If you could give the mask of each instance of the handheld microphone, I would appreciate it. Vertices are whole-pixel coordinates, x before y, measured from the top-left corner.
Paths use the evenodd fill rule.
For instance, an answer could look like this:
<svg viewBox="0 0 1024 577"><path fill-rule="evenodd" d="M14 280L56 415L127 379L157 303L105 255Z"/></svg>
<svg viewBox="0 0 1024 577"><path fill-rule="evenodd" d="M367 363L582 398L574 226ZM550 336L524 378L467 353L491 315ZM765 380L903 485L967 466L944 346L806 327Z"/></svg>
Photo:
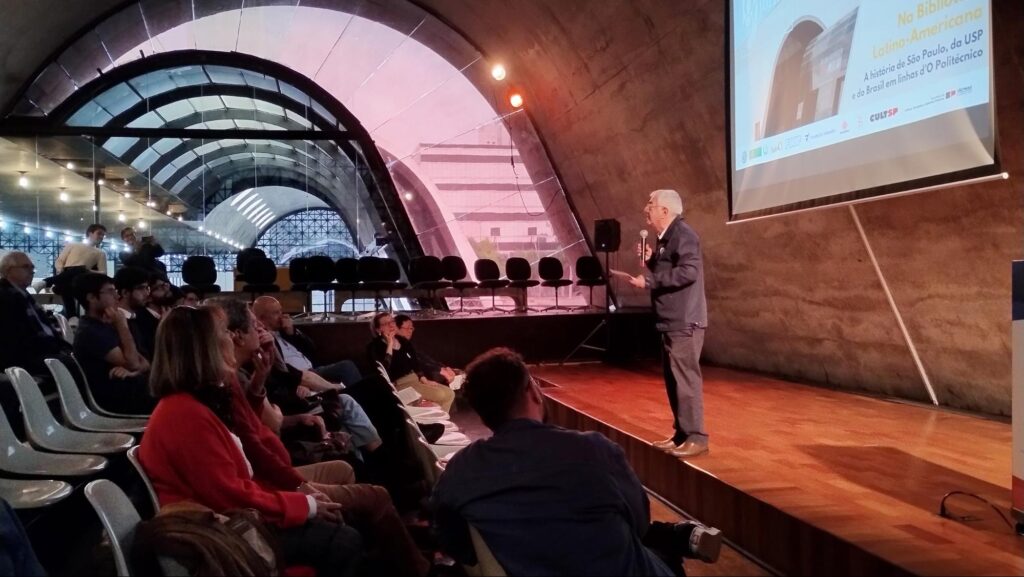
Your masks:
<svg viewBox="0 0 1024 577"><path fill-rule="evenodd" d="M642 265L647 259L646 252L646 240L648 236L648 232L645 228L640 231L641 243L641 251L640 256Z"/></svg>

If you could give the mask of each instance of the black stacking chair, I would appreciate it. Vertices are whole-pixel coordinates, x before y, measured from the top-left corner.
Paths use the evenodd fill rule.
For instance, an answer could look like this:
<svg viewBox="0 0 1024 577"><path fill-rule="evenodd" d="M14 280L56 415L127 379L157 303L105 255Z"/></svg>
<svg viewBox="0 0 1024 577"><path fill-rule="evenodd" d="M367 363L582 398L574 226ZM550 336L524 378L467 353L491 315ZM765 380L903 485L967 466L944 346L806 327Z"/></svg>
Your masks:
<svg viewBox="0 0 1024 577"><path fill-rule="evenodd" d="M412 289L427 291L428 308L423 312L430 314L436 313L434 306L436 298L436 290L452 287L452 282L444 279L444 272L441 261L438 257L429 255L413 258L410 264L409 278Z"/></svg>
<svg viewBox="0 0 1024 577"><path fill-rule="evenodd" d="M355 258L347 257L343 257L338 259L335 263L335 277L338 282L338 289L350 293L351 307L351 315L356 316L356 293L361 287L358 268L359 260Z"/></svg>
<svg viewBox="0 0 1024 577"><path fill-rule="evenodd" d="M185 283L194 287L204 296L221 292L221 288L216 283L217 274L215 262L211 257L207 256L194 255L189 257L183 262L182 269L182 277Z"/></svg>
<svg viewBox="0 0 1024 577"><path fill-rule="evenodd" d="M280 292L280 287L276 284L277 268L274 262L270 258L257 256L249 259L246 265L246 271L245 275L246 283L241 290L250 294L255 301L256 296L262 294Z"/></svg>
<svg viewBox="0 0 1024 577"><path fill-rule="evenodd" d="M334 260L327 256L319 255L308 257L306 264L306 273L308 281L308 287L311 292L324 292L325 309L322 319L327 321L331 307L328 303L334 301L327 296L337 289L338 285L334 282L335 278L335 265Z"/></svg>
<svg viewBox="0 0 1024 577"><path fill-rule="evenodd" d="M593 300L593 290L595 286L607 286L607 280L604 274L600 261L594 256L582 256L577 259L575 268L577 277L576 286L584 286L589 288L589 297L588 304L578 309L599 309L604 308L594 305Z"/></svg>
<svg viewBox="0 0 1024 577"><path fill-rule="evenodd" d="M389 302L394 291L406 288L407 284L400 281L401 271L397 262L389 258L375 257L361 257L358 263L359 278L364 289L375 291L375 310L379 310L379 301L383 298L382 293L387 292Z"/></svg>
<svg viewBox="0 0 1024 577"><path fill-rule="evenodd" d="M304 312L300 317L308 316L308 312L311 307L311 303L307 267L308 259L305 257L295 257L289 263L289 278L291 285L291 290L305 293L304 306Z"/></svg>
<svg viewBox="0 0 1024 577"><path fill-rule="evenodd" d="M526 295L527 289L538 286L540 281L532 278L532 268L528 260L520 257L511 257L506 261L505 270L505 275L509 282L509 287L522 290L524 302L527 302ZM536 309L527 307L526 311L539 311Z"/></svg>
<svg viewBox="0 0 1024 577"><path fill-rule="evenodd" d="M236 273L235 277L236 281L240 281L248 283L252 282L245 276L249 263L254 260L260 258L266 258L266 254L262 249L256 248L247 248L240 251L236 257Z"/></svg>
<svg viewBox="0 0 1024 577"><path fill-rule="evenodd" d="M479 285L474 281L465 280L468 275L467 268L463 259L459 256L445 256L441 261L444 278L451 282L451 286L459 292L460 298L460 306L458 313L464 313L464 294L466 289L475 288Z"/></svg>
<svg viewBox="0 0 1024 577"><path fill-rule="evenodd" d="M500 270L496 262L490 259L478 259L474 265L474 270L478 283L478 287L490 290L492 295L492 307L478 312L505 311L496 307L495 298L496 289L509 286L509 280L500 278Z"/></svg>
<svg viewBox="0 0 1024 577"><path fill-rule="evenodd" d="M539 262L539 275L542 279L541 286L546 287L553 287L555 290L555 305L552 307L548 307L542 310L569 310L569 308L559 306L558 301L558 291L561 287L573 285L572 281L564 278L563 265L559 259L552 257L543 257Z"/></svg>

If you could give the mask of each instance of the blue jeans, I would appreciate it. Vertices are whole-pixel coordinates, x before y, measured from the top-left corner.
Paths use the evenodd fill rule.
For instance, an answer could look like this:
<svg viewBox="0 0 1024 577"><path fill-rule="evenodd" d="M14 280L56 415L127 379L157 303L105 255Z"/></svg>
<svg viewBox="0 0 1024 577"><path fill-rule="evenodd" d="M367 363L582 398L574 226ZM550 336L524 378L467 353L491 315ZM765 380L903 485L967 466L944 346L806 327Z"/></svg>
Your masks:
<svg viewBox="0 0 1024 577"><path fill-rule="evenodd" d="M340 393L339 398L341 404L340 427L350 434L353 445L357 448L361 448L371 443L381 441L379 434L364 410L350 395Z"/></svg>
<svg viewBox="0 0 1024 577"><path fill-rule="evenodd" d="M346 386L354 385L362 379L361 373L355 363L350 360L344 360L335 363L314 368L312 372L332 383L340 383Z"/></svg>

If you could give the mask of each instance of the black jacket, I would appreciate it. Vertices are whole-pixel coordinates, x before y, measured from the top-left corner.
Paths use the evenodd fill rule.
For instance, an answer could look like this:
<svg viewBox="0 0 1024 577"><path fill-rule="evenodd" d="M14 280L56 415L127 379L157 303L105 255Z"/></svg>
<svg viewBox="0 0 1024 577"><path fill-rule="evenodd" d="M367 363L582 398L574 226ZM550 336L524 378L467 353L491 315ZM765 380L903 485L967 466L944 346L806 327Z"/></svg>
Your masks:
<svg viewBox="0 0 1024 577"><path fill-rule="evenodd" d="M15 287L7 279L0 279L0 348L0 370L15 366L21 367L35 375L44 375L48 373L42 360L55 356L62 352L70 350L70 346L60 337L58 332L49 322L44 312L35 302L31 296ZM32 315L30 309L36 312Z"/></svg>
<svg viewBox="0 0 1024 577"><path fill-rule="evenodd" d="M644 274L646 285L651 291L652 302L656 318L656 329L661 332L683 331L695 326L706 328L708 324L704 285L704 276L700 240L694 230L684 222L681 217L677 217L668 227L656 244L652 255L646 264L647 270Z"/></svg>

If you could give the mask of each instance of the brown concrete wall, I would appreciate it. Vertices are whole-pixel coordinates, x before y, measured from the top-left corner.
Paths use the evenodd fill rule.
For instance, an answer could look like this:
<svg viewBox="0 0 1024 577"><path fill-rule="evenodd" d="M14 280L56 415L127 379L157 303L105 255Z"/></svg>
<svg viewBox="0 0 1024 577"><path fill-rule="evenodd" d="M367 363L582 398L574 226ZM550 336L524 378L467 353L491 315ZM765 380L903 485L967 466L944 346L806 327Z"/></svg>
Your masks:
<svg viewBox="0 0 1024 577"><path fill-rule="evenodd" d="M852 389L927 401L925 390L846 206L726 227L724 0L421 0L480 45L489 56L506 62L512 79L525 86L528 105L587 229L595 218L620 218L626 238L633 238L643 225L640 211L649 191L663 186L683 190L690 223L703 235L711 325L704 350L707 361ZM998 108L1002 158L1012 179L869 203L856 208L941 404L1002 415L1010 412L1010 260L1022 257L1022 228L1024 71L1021 66L1024 1L994 0ZM629 305L645 303L644 294L617 287Z"/></svg>

